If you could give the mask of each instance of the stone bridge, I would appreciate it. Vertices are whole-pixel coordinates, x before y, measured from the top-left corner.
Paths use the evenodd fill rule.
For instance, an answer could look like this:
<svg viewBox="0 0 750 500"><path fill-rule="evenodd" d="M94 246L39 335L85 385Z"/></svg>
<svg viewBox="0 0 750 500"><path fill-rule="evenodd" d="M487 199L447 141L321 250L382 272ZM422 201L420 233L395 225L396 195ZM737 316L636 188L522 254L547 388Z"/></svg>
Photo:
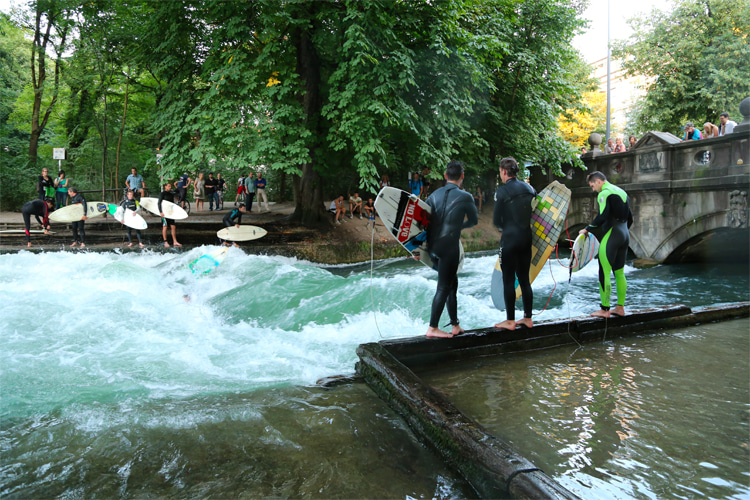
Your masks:
<svg viewBox="0 0 750 500"><path fill-rule="evenodd" d="M634 218L631 234L630 248L637 258L662 263L673 263L689 261L748 261L750 243L747 197L750 186L750 126L748 130L718 138L684 142L670 133L650 132L643 136L629 152L605 155L597 148L581 157L588 170L572 169L562 181L572 190L572 202L568 214L567 224L571 236L595 218L597 211L595 196L586 183L586 174L597 170L603 172L611 182L623 188L629 194ZM544 185L544 180L531 177L535 186Z"/></svg>

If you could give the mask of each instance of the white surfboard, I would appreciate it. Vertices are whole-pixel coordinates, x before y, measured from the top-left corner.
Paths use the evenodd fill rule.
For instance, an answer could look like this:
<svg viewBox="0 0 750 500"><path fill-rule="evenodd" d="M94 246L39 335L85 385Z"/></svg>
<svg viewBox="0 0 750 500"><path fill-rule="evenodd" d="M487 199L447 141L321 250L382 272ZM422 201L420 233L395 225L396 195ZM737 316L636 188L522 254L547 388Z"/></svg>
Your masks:
<svg viewBox="0 0 750 500"><path fill-rule="evenodd" d="M584 268L584 267L598 256L600 244L595 236L589 232L585 234L579 234L574 243L571 253L570 261L569 263L570 273L576 272Z"/></svg>
<svg viewBox="0 0 750 500"><path fill-rule="evenodd" d="M438 270L431 258L427 249L427 230L431 208L428 204L416 196L397 188L388 186L381 189L374 203L377 214L381 219L386 227L396 240L409 252L419 257L420 262L432 269ZM462 244L459 240L460 256L458 271L461 271L465 256Z"/></svg>
<svg viewBox="0 0 750 500"><path fill-rule="evenodd" d="M132 210L126 209L122 206L110 205L109 208L115 219L116 220L129 227L138 230L142 230L147 228L147 223L139 214ZM112 207L116 208L112 212Z"/></svg>
<svg viewBox="0 0 750 500"><path fill-rule="evenodd" d="M177 205L171 202L164 200L162 203L162 209L165 217L171 219L179 220L188 218L187 212ZM155 215L159 216L160 214L158 207L158 198L148 197L140 198L140 204L142 207Z"/></svg>
<svg viewBox="0 0 750 500"><path fill-rule="evenodd" d="M266 230L260 227L249 225L240 225L240 227L233 226L227 227L217 232L217 235L220 239L228 241L248 241L258 239L263 237L267 234Z"/></svg>
<svg viewBox="0 0 750 500"><path fill-rule="evenodd" d="M207 254L202 255L189 264L189 267L194 274L204 275L209 273L221 264L226 257L229 247L223 246Z"/></svg>
<svg viewBox="0 0 750 500"><path fill-rule="evenodd" d="M24 234L26 230L22 229L12 229L10 230L4 230L0 231L0 234ZM44 230L30 230L29 233L32 234L44 234ZM54 234L56 233L52 231L48 231L47 234Z"/></svg>
<svg viewBox="0 0 750 500"><path fill-rule="evenodd" d="M55 222L71 222L80 221L84 215L83 210L83 204L77 203L56 210L50 214L49 219ZM101 216L108 211L107 203L98 201L87 201L87 217L92 218Z"/></svg>

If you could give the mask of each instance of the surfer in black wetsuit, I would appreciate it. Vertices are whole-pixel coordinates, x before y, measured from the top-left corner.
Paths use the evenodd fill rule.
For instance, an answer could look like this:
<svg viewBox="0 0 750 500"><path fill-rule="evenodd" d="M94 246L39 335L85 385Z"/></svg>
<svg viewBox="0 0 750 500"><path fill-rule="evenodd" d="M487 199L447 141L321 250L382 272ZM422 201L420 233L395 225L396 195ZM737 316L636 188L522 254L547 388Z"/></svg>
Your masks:
<svg viewBox="0 0 750 500"><path fill-rule="evenodd" d="M125 210L131 210L134 212L138 211L139 207L138 202L134 199L134 190L128 190L126 195L126 199L119 205ZM133 243L132 238L132 229L130 226L126 226L127 229L128 247L132 247ZM136 228L136 233L139 243L139 247L143 249L144 245L142 242L141 230ZM124 219L124 213L123 215L123 221Z"/></svg>
<svg viewBox="0 0 750 500"><path fill-rule="evenodd" d="M240 227L242 215L247 211L244 205L240 205L229 212L224 216L223 221L225 227L230 227L234 225L238 228ZM222 242L223 245L229 246L229 242ZM236 247L240 246L235 242L231 243Z"/></svg>
<svg viewBox="0 0 750 500"><path fill-rule="evenodd" d="M24 220L27 245L29 247L33 246L30 240L31 215L35 216L36 220L41 224L44 230L44 234L49 234L50 227L49 216L50 211L54 208L54 202L51 198L47 197L44 201L40 199L36 199L25 203L22 207L22 215Z"/></svg>
<svg viewBox="0 0 750 500"><path fill-rule="evenodd" d="M427 240L429 254L437 266L438 272L437 290L433 299L429 326L426 334L428 338L437 337L449 338L464 331L459 325L457 314L457 292L458 284L457 273L460 260L460 234L462 229L475 226L478 222L477 209L470 194L459 189L464 177L463 162L451 161L447 166L445 174L446 185L432 193L426 202L431 208L430 223L427 230ZM439 320L446 303L452 329L450 333L439 329Z"/></svg>
<svg viewBox="0 0 750 500"><path fill-rule="evenodd" d="M585 228L578 233L584 234L600 227L604 235L601 241L599 251L599 275L601 303L601 309L591 314L591 316L608 318L612 315L619 316L625 316L624 306L627 288L627 282L624 272L624 267L629 245L629 228L633 222L633 217L629 205L629 199L627 193L622 189L608 182L605 175L598 170L588 175L587 181L592 190L597 193L597 199L599 215ZM610 299L611 291L610 272L614 273L616 285L617 304L614 310L610 311Z"/></svg>
<svg viewBox="0 0 750 500"><path fill-rule="evenodd" d="M534 188L524 182L517 179L519 168L515 159L511 157L501 159L499 166L500 177L504 184L498 188L495 194L495 204L492 223L501 231L500 255L506 312L506 321L496 324L495 328L507 330L515 330L517 325L529 328L533 326L532 322L533 292L530 284L529 273L531 262L531 253L532 233L531 229L532 201L536 194ZM515 318L516 293L515 288L516 276L521 289L524 312L524 318L516 323Z"/></svg>
<svg viewBox="0 0 750 500"><path fill-rule="evenodd" d="M81 248L85 248L85 233L84 226L85 222L88 218L87 213L87 203L82 194L80 194L76 188L72 187L68 189L68 193L71 198L71 204L81 204L83 209L83 216L79 221L75 221L71 223L74 241L70 246L75 247L80 243Z"/></svg>
<svg viewBox="0 0 750 500"><path fill-rule="evenodd" d="M164 247L168 247L170 246L167 239L167 227L171 228L171 233L174 247L179 247L183 246L176 240L176 227L174 219L166 218L162 208L162 201L174 202L174 191L172 191L172 184L168 181L164 186L164 190L160 193L157 206L163 223L162 231Z"/></svg>

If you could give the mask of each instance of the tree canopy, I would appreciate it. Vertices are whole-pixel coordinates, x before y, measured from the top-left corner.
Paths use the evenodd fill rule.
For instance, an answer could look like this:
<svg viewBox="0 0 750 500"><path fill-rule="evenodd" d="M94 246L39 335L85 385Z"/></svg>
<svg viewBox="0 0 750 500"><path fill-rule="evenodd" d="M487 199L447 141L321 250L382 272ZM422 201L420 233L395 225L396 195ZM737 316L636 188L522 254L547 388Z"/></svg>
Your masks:
<svg viewBox="0 0 750 500"><path fill-rule="evenodd" d="M616 45L612 56L622 59L627 73L652 77L646 93L636 108L629 129L642 133L648 130L663 130L677 133L687 120L702 124L705 120L717 124L719 113L728 112L736 117L738 105L750 92L748 81L750 74L750 0L676 0L672 11L668 13L655 10L649 15L631 20L634 32L631 38Z"/></svg>
<svg viewBox="0 0 750 500"><path fill-rule="evenodd" d="M436 178L450 159L461 159L472 176L496 176L496 156L508 156L558 171L563 163L576 162L574 149L557 135L557 116L566 109L577 108L584 86L579 74L580 57L569 44L582 25L579 17L584 1L536 0L449 0L416 3L404 0L278 1L237 2L229 0L96 0L71 6L67 19L76 26L72 52L60 62L66 95L63 121L70 166L76 179L96 186L119 187L130 166L138 166L148 176L174 177L184 171L198 172L220 164L227 174L263 168L281 182L292 178L297 219L309 225L320 221L324 198L353 189L374 190L379 176L405 180L408 172L432 167ZM61 0L32 0L32 9L60 7ZM23 107L20 92L13 107ZM155 154L163 155L158 166Z"/></svg>

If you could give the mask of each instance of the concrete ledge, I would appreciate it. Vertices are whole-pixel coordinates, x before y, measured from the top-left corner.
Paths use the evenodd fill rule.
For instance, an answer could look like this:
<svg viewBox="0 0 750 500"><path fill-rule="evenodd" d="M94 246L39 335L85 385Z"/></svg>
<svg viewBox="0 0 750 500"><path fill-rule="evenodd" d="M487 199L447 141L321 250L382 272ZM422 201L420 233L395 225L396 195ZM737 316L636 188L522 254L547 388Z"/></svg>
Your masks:
<svg viewBox="0 0 750 500"><path fill-rule="evenodd" d="M492 435L477 422L465 415L441 393L423 382L410 368L456 360L604 340L705 323L746 317L750 316L750 301L725 306L702 308L693 311L684 304L633 312L622 318L603 319L586 317L540 323L530 330L500 331L490 328L471 331L451 339L428 339L424 337L390 340L360 345L356 351L360 359L356 366L357 372L379 396L400 414L422 442L434 448L448 464L470 483L481 498L521 498L570 499L578 497L560 485L505 442Z"/></svg>

